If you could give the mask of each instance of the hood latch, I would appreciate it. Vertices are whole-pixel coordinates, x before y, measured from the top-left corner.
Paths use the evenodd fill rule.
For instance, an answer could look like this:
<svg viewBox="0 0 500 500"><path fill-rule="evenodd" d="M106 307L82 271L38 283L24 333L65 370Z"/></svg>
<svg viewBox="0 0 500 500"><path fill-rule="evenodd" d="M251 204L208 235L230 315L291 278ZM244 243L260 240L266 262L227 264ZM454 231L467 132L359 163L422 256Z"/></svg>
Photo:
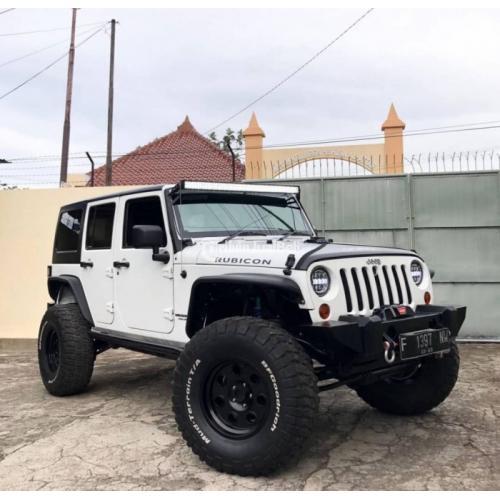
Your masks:
<svg viewBox="0 0 500 500"><path fill-rule="evenodd" d="M291 275L291 271L294 265L295 265L296 259L294 254L289 254L286 261L285 266L287 268L283 270L283 272L286 276L290 276Z"/></svg>

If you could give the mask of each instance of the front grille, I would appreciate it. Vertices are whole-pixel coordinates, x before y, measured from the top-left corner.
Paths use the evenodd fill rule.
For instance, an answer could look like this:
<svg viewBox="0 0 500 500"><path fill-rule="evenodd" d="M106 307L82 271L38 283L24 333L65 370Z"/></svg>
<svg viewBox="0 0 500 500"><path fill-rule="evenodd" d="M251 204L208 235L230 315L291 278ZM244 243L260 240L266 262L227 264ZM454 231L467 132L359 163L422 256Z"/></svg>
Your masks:
<svg viewBox="0 0 500 500"><path fill-rule="evenodd" d="M339 270L345 297L347 312L352 313L368 313L384 305L401 304L409 305L413 302L408 279L407 269L405 265L381 266L370 266L343 268Z"/></svg>

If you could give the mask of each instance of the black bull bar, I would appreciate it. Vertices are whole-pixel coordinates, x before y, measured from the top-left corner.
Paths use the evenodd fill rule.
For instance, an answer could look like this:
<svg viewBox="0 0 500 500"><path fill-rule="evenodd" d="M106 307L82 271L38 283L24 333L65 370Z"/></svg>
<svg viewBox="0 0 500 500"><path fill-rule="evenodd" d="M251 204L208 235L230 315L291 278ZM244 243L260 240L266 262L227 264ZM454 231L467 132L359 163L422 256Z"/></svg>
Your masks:
<svg viewBox="0 0 500 500"><path fill-rule="evenodd" d="M408 313L400 316L396 310L399 306L388 306L377 311L370 317L345 315L340 317L338 321L326 321L301 326L300 331L305 341L313 345L315 350L323 355L321 362L327 364L340 362L345 368L361 364L366 367L387 366L384 356L387 352L387 345L391 343L396 346L400 334L430 329L448 328L450 332L452 341L456 337L465 319L466 307L461 307L430 305L418 305L415 311L407 307Z"/></svg>

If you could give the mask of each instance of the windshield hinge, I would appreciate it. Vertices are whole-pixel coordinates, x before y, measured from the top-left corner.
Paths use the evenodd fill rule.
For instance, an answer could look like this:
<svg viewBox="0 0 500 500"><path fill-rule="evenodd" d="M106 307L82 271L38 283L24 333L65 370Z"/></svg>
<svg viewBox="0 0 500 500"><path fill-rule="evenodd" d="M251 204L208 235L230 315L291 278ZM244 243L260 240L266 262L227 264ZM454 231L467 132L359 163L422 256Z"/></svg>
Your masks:
<svg viewBox="0 0 500 500"><path fill-rule="evenodd" d="M174 317L174 309L172 308L167 308L163 310L163 317L169 321L173 321Z"/></svg>
<svg viewBox="0 0 500 500"><path fill-rule="evenodd" d="M173 279L174 275L173 270L173 266L169 266L162 271L162 276L167 279Z"/></svg>
<svg viewBox="0 0 500 500"><path fill-rule="evenodd" d="M289 254L286 261L285 265L286 269L283 270L283 273L288 276L291 275L291 271L293 267L295 264L296 259L294 254Z"/></svg>

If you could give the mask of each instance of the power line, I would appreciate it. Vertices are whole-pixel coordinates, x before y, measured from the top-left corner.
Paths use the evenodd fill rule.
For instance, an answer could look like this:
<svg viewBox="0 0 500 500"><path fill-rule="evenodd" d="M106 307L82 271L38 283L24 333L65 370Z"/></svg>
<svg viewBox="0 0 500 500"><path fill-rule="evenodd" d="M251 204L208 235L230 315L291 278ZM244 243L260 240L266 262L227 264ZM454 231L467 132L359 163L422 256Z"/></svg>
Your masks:
<svg viewBox="0 0 500 500"><path fill-rule="evenodd" d="M369 134L357 136L349 136L326 139L314 139L303 141L271 144L263 147L263 149L270 148L285 147L309 145L328 143L347 142L353 142L376 139L382 139L386 136L380 134ZM491 121L477 122L444 126L410 130L398 135L391 135L391 137L397 137L401 136L405 137L419 134L419 135L433 135L431 134L420 134L421 132L432 132L449 129L454 129L460 127L473 127L482 125L499 124L500 120L493 120ZM469 130L469 128L465 128L462 130ZM451 133L454 130L450 130Z"/></svg>
<svg viewBox="0 0 500 500"><path fill-rule="evenodd" d="M0 64L0 68L4 67L8 65L19 61L29 57L40 53L44 51L54 47L68 42L68 38L65 39L58 42L44 47L35 51L30 52L22 56L12 59ZM88 29L76 35L78 36L82 36L92 31L92 28Z"/></svg>
<svg viewBox="0 0 500 500"><path fill-rule="evenodd" d="M57 31L66 30L69 28L67 27L63 27L59 28L55 28L49 29L37 30L22 32L0 33L0 37L4 37L24 35L52 32ZM79 27L94 26L101 25L103 24L102 20L101 22L81 24Z"/></svg>
<svg viewBox="0 0 500 500"><path fill-rule="evenodd" d="M264 93L255 99L243 108L238 111L208 130L206 134L218 128L253 106L258 102L266 97L280 87L312 62L345 35L359 23L374 10L374 8L370 8L361 16L336 37L320 50L295 70Z"/></svg>
<svg viewBox="0 0 500 500"><path fill-rule="evenodd" d="M386 137L382 134L353 138L330 139L311 141L306 141L298 143L278 144L267 146L268 148L315 145L328 144L344 142L360 142L368 140L383 139ZM500 128L500 125L491 125L493 126L473 127L454 129L448 129L444 130L438 129L431 129L431 131L425 131L425 129L420 131L416 130L416 131L398 134L391 134L390 137L406 137L430 135L436 135L446 133L463 132L492 129L496 129Z"/></svg>
<svg viewBox="0 0 500 500"><path fill-rule="evenodd" d="M9 91L0 96L0 100L6 97L25 85L30 82L43 73L52 67L67 56L68 52L66 51L63 55L59 57L41 70L36 73ZM89 40L103 29L104 26L102 26L86 38L78 44L77 43L76 47L80 46Z"/></svg>
<svg viewBox="0 0 500 500"><path fill-rule="evenodd" d="M373 134L373 135L327 139L322 139L285 143L278 143L265 146L261 149L267 149L298 146L321 145L348 142L361 142L369 140L385 139L385 134ZM433 135L445 133L474 131L500 128L500 124L495 126L457 128L453 128L453 126L438 128L425 129L403 132L399 134L391 134L390 137L408 137L424 135ZM483 122L486 123L499 123L500 121L498 120L491 122ZM254 148L246 148L249 149L256 149Z"/></svg>
<svg viewBox="0 0 500 500"><path fill-rule="evenodd" d="M458 132L500 128L500 127L478 127L481 125L500 124L500 120L493 120L489 121L475 122L410 130L400 134L404 137L416 135L431 135L442 130L446 132ZM302 141L270 144L262 147L264 149L320 144L326 143L353 142L374 139L384 139L384 134L369 134L358 136L349 136L326 139L314 139ZM164 151L157 151L153 153L135 153L134 151L127 153L116 153L112 156L116 158L126 156L147 156L161 154L183 154L197 151L197 149L191 149L187 150L177 150L172 152ZM60 158L60 155L38 155L40 156L10 158L9 162L36 161L52 161ZM74 152L69 159L85 159L86 157L84 152ZM91 151L92 155L97 158L104 157L105 152L101 151ZM246 149L243 147L235 147L234 150L241 151ZM398 137L399 135L391 135L391 137ZM447 129L456 129L458 130L445 130ZM245 148L248 149L257 149L255 148ZM430 132L425 134L421 132ZM204 151L203 148L198 151ZM38 167L42 169L47 167Z"/></svg>
<svg viewBox="0 0 500 500"><path fill-rule="evenodd" d="M461 125L450 125L450 126L425 129L419 129L401 134L396 134L390 136L393 137L407 137L425 135L432 135L446 133L475 131L493 129L499 129L500 125L457 128ZM264 147L261 149L270 149L272 148L322 144L345 142L354 142L377 139L383 139L385 135L381 135L364 136L319 140L273 144ZM202 153L206 151L205 148L191 148L184 150L158 150L154 152L141 152L117 153L112 155L115 159L123 157L160 156L177 156L181 157L184 155ZM41 156L10 158L7 160L12 163L18 163L35 161L44 162L56 161L61 157L58 155L47 155ZM69 156L71 160L85 159L86 157L82 151ZM92 157L103 160L106 156L105 152L92 152ZM245 151L244 147L232 148L236 151ZM478 125L482 123L499 123L499 120L488 122L477 122ZM46 165L32 168L49 168ZM246 148L251 150L257 148Z"/></svg>
<svg viewBox="0 0 500 500"><path fill-rule="evenodd" d="M7 13L11 11L15 10L15 8L11 8L7 9L0 11L0 15Z"/></svg>

